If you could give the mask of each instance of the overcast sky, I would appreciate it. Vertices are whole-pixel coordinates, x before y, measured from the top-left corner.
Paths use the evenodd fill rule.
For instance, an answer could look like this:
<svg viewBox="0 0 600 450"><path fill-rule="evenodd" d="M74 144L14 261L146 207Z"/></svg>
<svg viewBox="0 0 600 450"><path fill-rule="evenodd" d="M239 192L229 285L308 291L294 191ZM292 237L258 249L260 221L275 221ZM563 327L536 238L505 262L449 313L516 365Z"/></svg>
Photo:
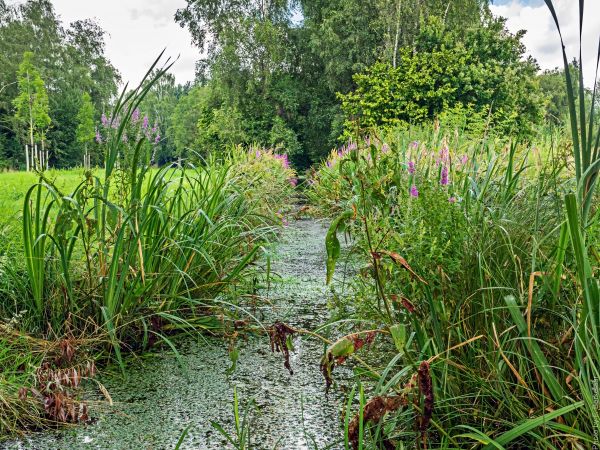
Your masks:
<svg viewBox="0 0 600 450"><path fill-rule="evenodd" d="M108 33L106 53L122 74L125 81L138 82L160 51L166 46L168 56L180 56L179 60L171 70L179 83L193 80L195 62L199 57L199 51L191 45L189 33L174 22L173 16L177 9L185 5L185 0L52 0L58 13L66 24L78 19L95 18ZM551 17L542 0L494 0L492 7L492 13L508 17L507 27L513 32L523 29L528 30L523 40L529 53L536 58L542 69L562 66L558 35ZM588 0L586 4L584 32L584 62L586 85L591 86L600 31L600 0ZM576 55L577 33L577 2L573 0L555 0L568 51L571 57Z"/></svg>
<svg viewBox="0 0 600 450"><path fill-rule="evenodd" d="M559 37L552 18L543 0L504 0L495 1L491 8L493 13L508 18L507 26L512 33L522 29L528 31L522 40L527 48L528 53L535 57L542 69L549 69L563 65ZM585 4L584 14L583 49L584 82L588 86L592 86L594 77L600 31L600 0L587 0ZM578 49L578 2L574 0L554 0L569 59L577 55Z"/></svg>

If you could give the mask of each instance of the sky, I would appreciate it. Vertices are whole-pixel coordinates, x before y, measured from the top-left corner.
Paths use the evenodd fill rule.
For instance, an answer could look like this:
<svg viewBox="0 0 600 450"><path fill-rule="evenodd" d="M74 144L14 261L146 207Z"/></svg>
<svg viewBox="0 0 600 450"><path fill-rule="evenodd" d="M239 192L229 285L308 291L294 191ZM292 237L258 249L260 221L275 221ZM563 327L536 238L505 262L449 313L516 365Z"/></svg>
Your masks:
<svg viewBox="0 0 600 450"><path fill-rule="evenodd" d="M199 50L191 45L191 39L187 30L175 23L173 17L178 8L185 6L185 0L52 0L56 10L66 25L77 19L94 18L108 34L106 38L106 55L122 74L124 80L137 84L162 49L166 47L166 55L180 58L171 70L178 82L183 83L194 79L195 62L200 56ZM550 69L562 65L559 38L551 16L542 0L494 0L491 9L494 14L508 17L507 26L512 33L522 29L527 31L523 40L528 52L535 58L542 69ZM585 85L592 86L600 27L600 0L587 0L584 20L584 43L583 52ZM577 0L554 0L561 23L568 53L571 58L576 55L578 21Z"/></svg>
<svg viewBox="0 0 600 450"><path fill-rule="evenodd" d="M52 0L55 10L61 17L65 25L79 19L92 18L107 32L106 41L106 54L114 66L120 71L124 81L137 85L162 50L166 48L165 56L180 57L171 69L178 83L183 83L194 80L195 63L200 57L199 50L192 45L189 32L174 22L174 15L177 9L186 6L186 0Z"/></svg>
<svg viewBox="0 0 600 450"><path fill-rule="evenodd" d="M507 18L507 27L512 33L522 29L527 31L523 39L527 52L535 58L542 69L551 69L563 65L559 36L551 15L543 0L496 0L491 7L493 13ZM584 84L590 88L593 84L600 32L600 0L589 0L585 2L582 57L584 70ZM553 0L559 20L569 60L578 55L578 29L579 25L578 2L574 0Z"/></svg>

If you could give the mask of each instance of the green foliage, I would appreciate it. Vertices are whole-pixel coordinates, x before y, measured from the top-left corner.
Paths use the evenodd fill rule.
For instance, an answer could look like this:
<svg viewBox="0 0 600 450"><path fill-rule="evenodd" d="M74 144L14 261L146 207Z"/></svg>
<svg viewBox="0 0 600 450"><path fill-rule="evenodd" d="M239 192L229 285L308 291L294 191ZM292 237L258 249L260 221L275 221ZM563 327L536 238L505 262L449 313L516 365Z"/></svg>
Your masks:
<svg viewBox="0 0 600 450"><path fill-rule="evenodd" d="M584 228L586 226L591 207L595 197L595 192L600 171L600 125L594 117L597 112L596 95L598 69L600 61L600 36L598 42L598 51L596 61L596 71L594 77L594 86L589 107L586 103L586 92L584 86L581 53L583 20L585 0L580 0L579 7L579 48L578 73L579 79L577 85L572 78L572 72L569 65L558 18L552 0L545 0L559 33L563 58L565 80L573 148L573 154L575 165L575 174L578 187L578 202L582 213L581 217Z"/></svg>
<svg viewBox="0 0 600 450"><path fill-rule="evenodd" d="M121 342L125 341L134 348L143 348L154 339L168 340L161 332L163 328L178 329L203 329L217 326L206 314L206 308L217 308L210 300L233 284L243 280L261 244L270 238L280 219L276 213L282 206L276 203L291 189L289 177L294 176L280 158L268 153L260 156L254 174L247 171L248 152L233 148L231 160L219 161L213 158L200 167L187 165L179 169L151 169L151 155L143 150L142 139L129 148L123 138L141 101L155 82L153 78L119 100L113 112L114 132L106 136L106 165L103 175L88 172L71 192L63 193L54 182L43 175L27 192L23 202L23 229L25 276L17 269L7 274L15 286L24 285L17 291L7 282L2 284L0 308L9 317L24 309L27 313L21 322L22 327L42 333L62 333L92 321L100 325L111 341L116 356L120 360ZM255 174L269 173L271 183L267 185ZM131 151L127 165L119 156ZM163 323L160 329L153 325L153 319ZM271 196L269 189L278 192L278 196ZM71 317L67 325L64 317Z"/></svg>
<svg viewBox="0 0 600 450"><path fill-rule="evenodd" d="M475 113L488 116L489 124L502 132L528 135L541 120L542 104L535 80L536 65L530 60L523 60L524 48L520 41L522 34L512 35L506 31L503 19L489 18L480 26L459 30L450 29L439 19L431 18L423 28L416 40L414 49L404 48L400 51L396 68L387 62L378 62L353 78L358 88L347 94L341 94L342 107L347 117L346 129L351 134L357 121L364 128L395 125L399 123L416 123L435 118L449 109L459 107L472 109Z"/></svg>
<svg viewBox="0 0 600 450"><path fill-rule="evenodd" d="M95 138L95 124L94 119L95 113L93 104L92 104L90 95L86 92L84 92L81 98L81 105L77 115L78 127L77 125L76 136L78 142L84 145L88 144Z"/></svg>
<svg viewBox="0 0 600 450"><path fill-rule="evenodd" d="M528 448L562 447L575 441L585 447L592 441L597 415L592 405L592 380L598 375L595 324L598 287L595 263L589 259L590 248L597 244L597 236L583 237L573 196L568 205L568 228L564 224L562 193L570 188L572 173L555 153L567 147L565 143L528 146L462 133L460 127L442 122L433 126L404 126L385 131L375 130L371 138L350 143L332 154L309 181L309 196L319 214L331 217L333 234L341 211L355 209L355 218L347 221L346 231L353 238L351 250L362 265L353 281L354 291L347 305L342 305L344 322L356 324L347 332L386 326L391 338L368 361L369 378L374 378L373 396L395 397L414 382L411 378L422 360L429 363L433 379L435 406L427 444L432 448L461 448L482 443L493 449L498 445ZM407 406L363 426L363 448L380 447L385 441L410 447L420 437L412 433L421 413ZM564 275L577 267L578 283L565 282ZM374 368L385 353L391 361L381 372ZM598 226L596 216L589 227ZM571 233L572 248L566 248Z"/></svg>
<svg viewBox="0 0 600 450"><path fill-rule="evenodd" d="M257 143L264 146L284 146L296 165L305 166L324 157L335 144L342 130L343 119L335 92L347 93L354 88L353 75L380 60L394 62L407 48L412 47L421 25L419 18L434 15L445 16L449 27L458 29L479 24L488 2L475 0L459 0L450 5L440 0L408 1L377 0L373 2L338 0L330 1L314 0L295 2L285 0L272 2L189 0L186 7L177 11L176 20L189 29L196 44L207 52L207 58L200 64L199 79L208 92L202 105L201 146L209 148L218 148L228 143ZM228 117L240 118L238 128L231 127L231 123L223 120ZM223 126L236 131L223 137Z"/></svg>
<svg viewBox="0 0 600 450"><path fill-rule="evenodd" d="M13 123L13 101L19 94L17 79L18 68L25 52L33 52L32 63L44 81L48 94L48 114L52 119L52 127L45 133L46 148L50 149L51 167L70 167L80 164L83 151L76 138L77 116L83 92L89 92L96 111L104 111L115 93L119 74L104 56L104 31L91 20L75 21L68 27L63 26L54 11L52 3L46 0L29 0L25 2L13 3L4 7L0 17L0 84L0 141L4 143L0 157L13 168L24 167L25 159L20 136L23 125Z"/></svg>
<svg viewBox="0 0 600 450"><path fill-rule="evenodd" d="M27 137L23 140L27 140L32 146L36 140L44 140L46 131L50 124L48 96L42 78L32 62L34 56L32 52L25 52L17 74L17 79L19 94L13 101L15 109L15 122L19 128L23 128L23 135Z"/></svg>

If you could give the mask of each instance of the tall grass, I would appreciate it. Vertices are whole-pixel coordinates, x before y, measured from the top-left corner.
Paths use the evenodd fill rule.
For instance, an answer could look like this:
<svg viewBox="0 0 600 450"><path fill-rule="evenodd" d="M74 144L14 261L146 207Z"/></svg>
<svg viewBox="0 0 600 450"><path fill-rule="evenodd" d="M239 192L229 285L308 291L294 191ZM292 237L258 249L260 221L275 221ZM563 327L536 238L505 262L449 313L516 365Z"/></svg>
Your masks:
<svg viewBox="0 0 600 450"><path fill-rule="evenodd" d="M361 255L366 266L354 281L357 296L346 307L359 328L386 328L391 338L383 348L391 363L369 376L376 379L375 388L365 389L372 395L392 399L404 392L423 360L430 364L434 387L435 408L425 445L415 430L422 413L422 397L413 392L407 405L386 415L382 420L364 424L364 448L381 448L388 443L445 448L472 447L483 444L484 448L562 448L572 442L584 448L593 444L596 415L591 388L597 372L597 341L588 318L585 332L579 326L586 303L582 277L576 278L578 267L584 267L583 278L592 297L598 292L595 271L586 246L597 244L597 236L571 239L572 230L583 230L574 196L568 196L576 214L565 223L563 195L571 189L573 175L560 157L569 146L556 140L544 147L468 137L442 127L420 127L382 133L333 153L312 179L311 198L322 216L334 204L332 227L338 229L341 219L354 239L354 251ZM382 355L372 351L372 361L380 361Z"/></svg>
<svg viewBox="0 0 600 450"><path fill-rule="evenodd" d="M104 173L87 172L85 177L71 192L64 192L44 173L39 173L39 179L26 193L23 203L23 252L26 277L17 269L8 272L10 281L4 280L3 305L5 310L28 311L22 319L22 327L45 336L56 335L83 329L108 333L115 355L121 361L121 348L140 348L159 338L171 345L166 333L174 329L200 329L218 326L217 321L210 318L210 310L217 305L211 300L244 279L263 242L272 238L281 220L277 213L292 188L288 179L294 174L278 157L267 151L258 159L254 150L233 149L226 158L209 157L201 166L166 167L159 169L151 167L151 150L144 139L125 145L123 137L132 115L150 88L170 66L159 69L153 77L148 77L158 63L158 59L139 86L130 92L125 89L114 107L112 132L107 138ZM270 168L269 181L259 171ZM277 197L268 193L273 189L277 191Z"/></svg>

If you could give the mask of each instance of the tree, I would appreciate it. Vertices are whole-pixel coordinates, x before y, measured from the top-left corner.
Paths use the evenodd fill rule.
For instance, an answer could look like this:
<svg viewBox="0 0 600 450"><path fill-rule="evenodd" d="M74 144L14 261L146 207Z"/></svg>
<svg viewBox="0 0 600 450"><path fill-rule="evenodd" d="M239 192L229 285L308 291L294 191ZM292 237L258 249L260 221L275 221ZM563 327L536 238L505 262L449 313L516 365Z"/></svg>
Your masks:
<svg viewBox="0 0 600 450"><path fill-rule="evenodd" d="M88 146L94 139L96 134L94 120L95 112L90 95L86 92L84 92L81 98L81 105L77 115L78 127L77 125L76 136L77 142L83 146L84 150L83 160L84 162L84 167L89 168L91 167L91 158L89 152Z"/></svg>
<svg viewBox="0 0 600 450"><path fill-rule="evenodd" d="M420 122L435 118L448 109L458 107L471 109L475 112L489 117L492 124L505 133L531 134L534 126L541 121L543 101L535 77L537 66L533 60L523 58L524 48L521 42L522 32L512 36L504 27L504 19L488 17L483 25L460 31L449 30L440 19L431 17L421 31L415 42L414 50L405 48L401 51L396 68L386 62L379 62L353 78L358 88L347 94L340 94L343 109L347 117L347 128L354 129L353 120L358 119L363 128L391 125L400 122Z"/></svg>
<svg viewBox="0 0 600 450"><path fill-rule="evenodd" d="M15 123L18 128L25 129L25 133L29 139L29 143L33 150L36 140L40 140L42 144L42 152L45 139L46 132L51 122L49 114L49 105L47 93L42 78L32 62L34 56L32 52L25 52L17 74L19 95L13 101L15 108ZM29 153L25 152L27 168L29 170ZM38 158L43 160L43 156Z"/></svg>
<svg viewBox="0 0 600 450"><path fill-rule="evenodd" d="M225 140L242 139L264 145L284 145L297 166L306 166L326 155L342 132L343 116L336 92L348 93L356 87L352 76L380 61L393 62L406 46L412 46L421 26L420 18L436 15L444 17L449 27L460 29L479 24L488 2L484 0L456 0L450 3L440 0L187 0L187 6L177 11L176 21L189 30L193 41L207 56L199 65L198 78L210 92L211 103L218 111L208 112L208 118L220 120L224 117L240 117L242 123L240 133L234 133ZM217 147L224 139L218 138L213 127L206 126L203 141Z"/></svg>
<svg viewBox="0 0 600 450"><path fill-rule="evenodd" d="M19 94L16 81L18 66L25 51L34 52L33 62L44 82L49 95L49 114L52 119L52 127L47 131L45 141L52 146L52 164L58 167L67 167L81 163L81 148L76 139L77 118L82 92L89 92L96 111L106 110L117 89L118 73L104 55L104 31L91 20L81 20L64 27L55 13L51 2L47 0L29 0L0 6L0 134L4 143L4 159L14 167L22 160L19 142L22 138L15 132L13 100Z"/></svg>

